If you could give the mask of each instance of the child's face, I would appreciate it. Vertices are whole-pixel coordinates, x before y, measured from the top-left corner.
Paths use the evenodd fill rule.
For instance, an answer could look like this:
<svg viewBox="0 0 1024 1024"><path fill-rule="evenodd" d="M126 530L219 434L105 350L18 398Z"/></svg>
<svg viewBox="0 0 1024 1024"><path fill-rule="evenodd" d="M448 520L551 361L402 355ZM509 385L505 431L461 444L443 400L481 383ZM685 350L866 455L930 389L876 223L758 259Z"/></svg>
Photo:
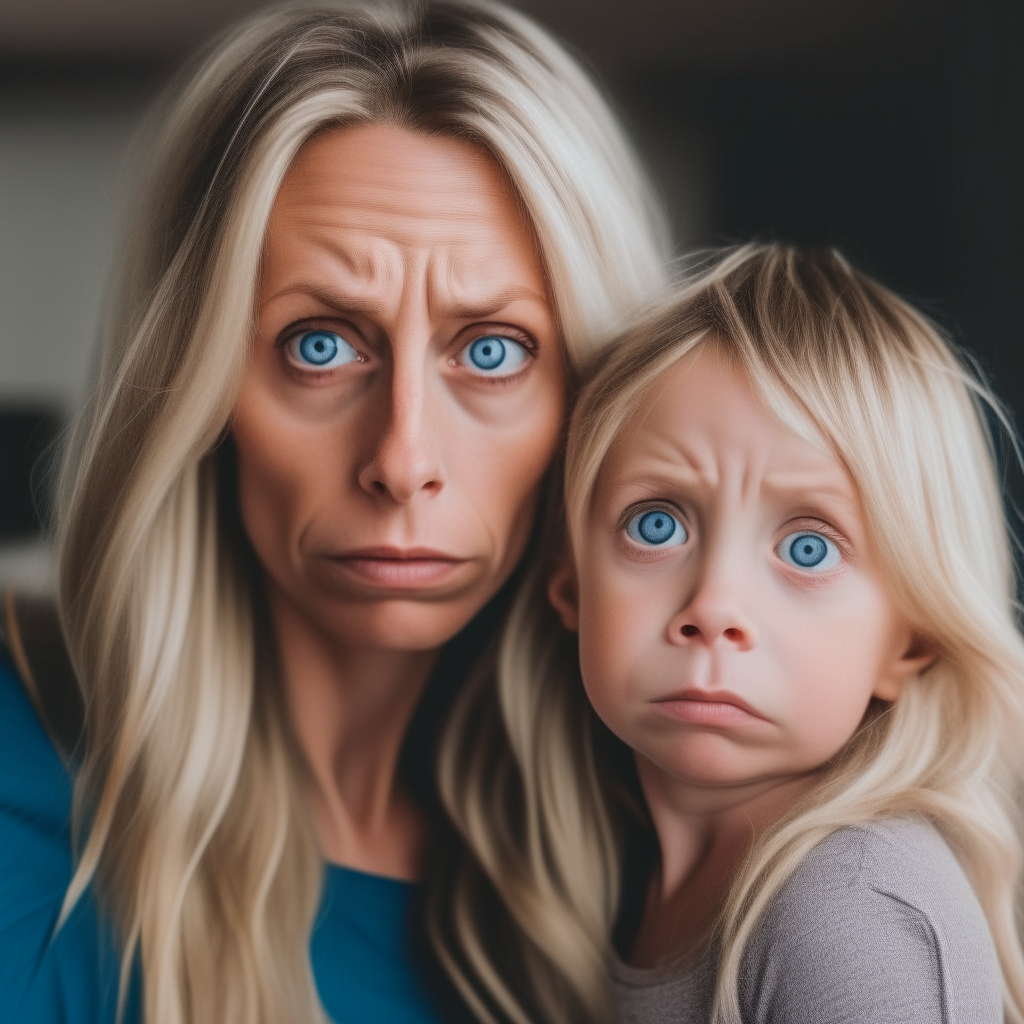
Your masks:
<svg viewBox="0 0 1024 1024"><path fill-rule="evenodd" d="M578 598L567 579L552 583L552 598L568 625L579 630L583 679L592 704L606 724L655 768L676 780L702 786L739 786L785 781L821 766L845 744L860 723L872 694L890 702L898 696L902 683L928 660L913 655L911 633L894 606L868 538L859 497L844 467L766 413L741 375L707 350L677 366L656 388L648 410L615 444L602 469L579 553Z"/></svg>

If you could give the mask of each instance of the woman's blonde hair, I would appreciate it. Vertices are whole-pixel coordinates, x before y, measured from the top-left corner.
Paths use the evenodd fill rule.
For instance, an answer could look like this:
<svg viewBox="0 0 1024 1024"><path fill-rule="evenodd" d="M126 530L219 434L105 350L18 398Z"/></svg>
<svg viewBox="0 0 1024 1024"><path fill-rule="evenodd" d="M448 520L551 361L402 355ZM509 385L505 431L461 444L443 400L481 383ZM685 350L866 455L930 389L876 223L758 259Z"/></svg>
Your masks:
<svg viewBox="0 0 1024 1024"><path fill-rule="evenodd" d="M618 343L584 388L572 419L565 464L565 501L569 543L577 558L586 558L581 539L601 466L616 438L635 420L666 371L703 347L712 346L747 375L756 394L782 422L841 461L854 480L896 599L916 633L936 651L935 663L908 684L895 705L873 704L856 734L828 766L813 796L759 839L733 884L715 933L720 955L714 1019L722 1024L740 1021L737 982L744 946L773 897L812 847L844 825L913 812L932 820L958 856L984 910L1002 967L1006 1021L1024 1022L1024 956L1021 949L1022 803L1024 780L1024 646L1018 622L1012 550L987 419L1010 428L996 400L925 317L832 252L812 254L781 246L750 245L716 259ZM499 889L507 903L551 890L547 940L577 977L599 977L617 910L622 865L623 773L615 770L583 693L570 641L545 601L546 574L539 562L517 599L501 644L497 684L504 718L490 728L508 733L511 755L471 785L482 800L515 790L514 810L525 826L513 884ZM560 917L570 914L588 931L588 942L569 955L558 952ZM473 719L468 696L454 724ZM551 526L551 544L565 537Z"/></svg>
<svg viewBox="0 0 1024 1024"><path fill-rule="evenodd" d="M322 857L311 819L304 762L289 728L264 627L259 575L238 521L226 434L253 333L255 292L268 217L282 179L303 143L320 130L383 122L417 132L463 139L488 151L504 171L537 237L554 308L572 366L607 336L663 277L667 255L655 201L613 115L586 73L542 29L507 7L483 2L374 3L357 0L273 9L246 22L211 50L163 108L144 152L146 167L102 352L97 386L70 440L58 493L59 603L70 653L85 695L88 738L75 788L75 824L83 843L61 920L93 881L122 934L122 1001L135 959L140 963L147 1024L272 1024L323 1020L309 959L309 942L322 879Z"/></svg>

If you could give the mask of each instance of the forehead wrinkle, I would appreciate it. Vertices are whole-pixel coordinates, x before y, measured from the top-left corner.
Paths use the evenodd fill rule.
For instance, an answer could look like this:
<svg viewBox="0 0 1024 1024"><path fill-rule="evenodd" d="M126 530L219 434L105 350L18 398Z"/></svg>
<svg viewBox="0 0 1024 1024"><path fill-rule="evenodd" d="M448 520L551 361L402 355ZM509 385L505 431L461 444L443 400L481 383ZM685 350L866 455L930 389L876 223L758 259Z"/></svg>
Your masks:
<svg viewBox="0 0 1024 1024"><path fill-rule="evenodd" d="M769 447L756 446L741 453L739 461L737 492L743 501L752 502L766 497L776 503L790 503L805 501L811 504L827 501L838 502L849 508L857 508L857 495L842 467L816 451L784 456L791 461L799 461L803 467L774 468L773 462L778 456L777 451ZM723 478L730 476L728 458L724 464Z"/></svg>
<svg viewBox="0 0 1024 1024"><path fill-rule="evenodd" d="M672 432L651 428L647 415L638 418L618 451L616 461L621 468L617 476L621 482L661 481L710 490L720 490L727 487L747 502L767 495L774 499L830 499L853 509L858 507L856 492L842 466L815 451L799 461L808 463L805 468L772 468L772 450L747 450L737 459L722 456L716 444L705 438L679 436Z"/></svg>
<svg viewBox="0 0 1024 1024"><path fill-rule="evenodd" d="M432 319L436 319L439 313L447 304L446 296L450 295L456 288L455 283L458 277L458 261L448 247L439 247L426 255L426 294L428 313Z"/></svg>
<svg viewBox="0 0 1024 1024"><path fill-rule="evenodd" d="M500 312L516 300L527 299L547 305L547 295L525 285L501 286L492 283L491 276L480 272L481 264L479 260L469 259L464 251L458 248L434 249L428 256L428 308L432 317L451 320L482 319Z"/></svg>
<svg viewBox="0 0 1024 1024"><path fill-rule="evenodd" d="M706 488L715 488L720 481L719 467L711 446L703 453L692 441L658 429L643 429L646 423L638 422L632 428L626 444L620 447L615 460L622 468L618 475L620 480L660 479L666 482L674 481L690 486L698 484Z"/></svg>
<svg viewBox="0 0 1024 1024"><path fill-rule="evenodd" d="M392 305L386 300L403 277L403 261L394 245L380 239L360 240L355 244L346 241L335 233L322 232L310 238L314 247L330 256L332 264L329 269L316 262L311 269L303 268L303 275L264 300L263 306L281 295L299 293L311 296L340 312L357 312L375 316L386 313Z"/></svg>
<svg viewBox="0 0 1024 1024"><path fill-rule="evenodd" d="M701 491L714 501L736 501L750 507L766 501L774 507L803 505L809 515L819 506L822 512L858 518L861 507L858 491L841 461L803 437L752 393L746 398L730 389L720 402L690 388L684 364L678 364L648 392L648 399L620 436L610 468L616 485L691 490L695 499ZM751 399L759 416L748 420ZM673 395L672 386L688 386L688 390Z"/></svg>
<svg viewBox="0 0 1024 1024"><path fill-rule="evenodd" d="M351 238L346 238L346 232L324 232L314 239L315 245L326 251L347 269L355 279L365 281L368 286L392 286L402 278L405 262L397 244L390 240L376 236L357 234Z"/></svg>
<svg viewBox="0 0 1024 1024"><path fill-rule="evenodd" d="M753 446L741 452L738 492L744 501L753 502L773 491L770 482L773 475L771 464L775 452L764 446Z"/></svg>

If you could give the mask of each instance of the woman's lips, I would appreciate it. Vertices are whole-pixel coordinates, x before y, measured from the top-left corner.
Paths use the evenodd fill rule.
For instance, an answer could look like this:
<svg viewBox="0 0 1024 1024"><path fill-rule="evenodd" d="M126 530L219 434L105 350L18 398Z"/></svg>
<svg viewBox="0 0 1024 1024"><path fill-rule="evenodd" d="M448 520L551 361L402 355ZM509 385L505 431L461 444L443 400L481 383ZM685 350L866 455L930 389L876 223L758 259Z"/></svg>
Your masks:
<svg viewBox="0 0 1024 1024"><path fill-rule="evenodd" d="M728 691L689 689L654 702L659 708L676 719L689 724L713 726L739 725L756 721L768 721L765 717L740 697Z"/></svg>
<svg viewBox="0 0 1024 1024"><path fill-rule="evenodd" d="M328 556L330 562L340 568L347 574L377 589L415 590L442 584L468 561L443 552L425 548L402 549L389 547L374 547L354 550Z"/></svg>

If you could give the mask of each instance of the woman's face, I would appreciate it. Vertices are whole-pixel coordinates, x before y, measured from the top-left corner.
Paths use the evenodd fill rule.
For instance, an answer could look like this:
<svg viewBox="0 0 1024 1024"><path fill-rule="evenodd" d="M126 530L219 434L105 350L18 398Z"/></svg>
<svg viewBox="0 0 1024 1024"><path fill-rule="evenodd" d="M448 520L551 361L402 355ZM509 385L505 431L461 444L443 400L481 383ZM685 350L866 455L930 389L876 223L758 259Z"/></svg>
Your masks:
<svg viewBox="0 0 1024 1024"><path fill-rule="evenodd" d="M536 243L499 168L486 153L463 141L430 137L389 126L361 126L325 132L305 145L283 182L270 219L258 299L255 345L234 414L233 435L238 450L240 507L245 527L275 593L336 642L374 649L428 650L451 638L501 586L524 550L534 517L540 481L556 449L566 408L566 379L563 356Z"/></svg>

